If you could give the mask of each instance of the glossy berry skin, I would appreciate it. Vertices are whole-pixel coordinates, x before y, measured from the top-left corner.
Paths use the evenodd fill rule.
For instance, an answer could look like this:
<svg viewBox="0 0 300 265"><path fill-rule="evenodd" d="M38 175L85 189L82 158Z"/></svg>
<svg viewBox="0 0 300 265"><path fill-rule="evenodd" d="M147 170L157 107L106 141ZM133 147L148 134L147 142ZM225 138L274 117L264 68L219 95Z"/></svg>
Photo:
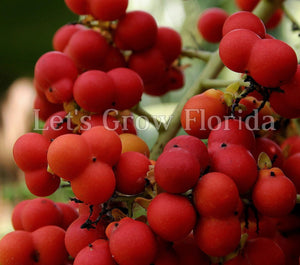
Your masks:
<svg viewBox="0 0 300 265"><path fill-rule="evenodd" d="M16 204L15 206L12 213L11 219L14 230L24 230L21 217L22 211L24 207L27 203L30 200L23 200Z"/></svg>
<svg viewBox="0 0 300 265"><path fill-rule="evenodd" d="M128 3L128 0L112 0L108 1L104 0L88 0L89 5L91 12L92 15L96 18L100 20L107 21L111 21L116 20L120 18L124 15L125 15Z"/></svg>
<svg viewBox="0 0 300 265"><path fill-rule="evenodd" d="M169 150L162 153L157 160L154 170L155 174L155 178L157 183L161 188L170 193L183 193L195 186L200 176L200 166L198 161L195 156L185 150L181 148L174 148Z"/></svg>
<svg viewBox="0 0 300 265"><path fill-rule="evenodd" d="M214 145L219 144L217 145L224 144L234 144L239 145L244 147L252 153L255 149L255 137L253 132L246 123L240 120L234 119L227 119L216 125L209 135L208 140L208 149L212 149Z"/></svg>
<svg viewBox="0 0 300 265"><path fill-rule="evenodd" d="M140 51L148 49L153 46L156 40L157 32L157 25L155 20L153 16L147 12L141 11L130 11L124 16L119 20L115 34L114 40L117 47L122 50L127 50Z"/></svg>
<svg viewBox="0 0 300 265"><path fill-rule="evenodd" d="M251 153L241 145L221 145L217 147L219 148L214 148L212 152L209 149L211 160L211 171L220 172L225 174L232 178L236 184L238 188L240 194L244 194L248 192L252 188L254 184L257 179L258 172L256 162Z"/></svg>
<svg viewBox="0 0 300 265"><path fill-rule="evenodd" d="M224 36L231 31L237 29L247 29L252 31L258 35L259 37L264 38L266 33L265 25L264 24L261 19L252 13L247 11L239 11L229 16L224 23L222 31Z"/></svg>
<svg viewBox="0 0 300 265"><path fill-rule="evenodd" d="M52 225L48 225L35 230L32 234L33 243L35 247L36 264L43 265L62 264L68 258L68 254L66 250L64 242L65 234L65 230L57 226ZM52 254L55 253L55 255Z"/></svg>
<svg viewBox="0 0 300 265"><path fill-rule="evenodd" d="M75 63L79 70L100 69L102 62L106 56L109 50L109 46L106 40L100 33L95 31L96 30L89 29L85 30L80 30L73 34L69 41L67 46L65 52Z"/></svg>
<svg viewBox="0 0 300 265"><path fill-rule="evenodd" d="M222 39L219 46L219 54L222 61L225 65L227 67L231 70L240 73L244 73L248 71L248 61L251 55L251 51L253 46L257 41L261 39L256 33L250 30L246 29L234 29L227 33Z"/></svg>
<svg viewBox="0 0 300 265"><path fill-rule="evenodd" d="M263 264L268 265L282 265L286 264L285 261L285 255L281 248L271 239L262 237L261 237L259 238L258 238L247 241L245 248L245 255L247 258L250 264L257 265Z"/></svg>
<svg viewBox="0 0 300 265"><path fill-rule="evenodd" d="M82 229L81 226L85 223L87 219L87 215L83 215L73 221L66 231L65 238L65 245L68 252L74 259L76 256L80 251L80 250L84 248L95 241L96 240L101 238L105 238L104 228L101 222L97 224L96 229Z"/></svg>
<svg viewBox="0 0 300 265"><path fill-rule="evenodd" d="M58 137L53 141L49 147L47 155L47 160L52 171L57 175L62 178L66 180L70 180L74 178L84 170L88 163L89 151L88 147L84 139L80 135L72 134L65 134Z"/></svg>
<svg viewBox="0 0 300 265"><path fill-rule="evenodd" d="M47 172L47 152L51 141L42 135L37 133L27 133L18 138L14 145L13 150L13 156L16 163L20 169L24 171L25 175L25 182L27 187L32 194L43 197L48 196L55 192L58 188L60 183L60 178L57 176Z"/></svg>
<svg viewBox="0 0 300 265"><path fill-rule="evenodd" d="M210 263L209 257L199 249L195 240L192 233L182 240L179 240L173 243L173 248L178 257L179 263L181 265L189 264L190 265L199 265L197 264L205 265L209 265Z"/></svg>
<svg viewBox="0 0 300 265"><path fill-rule="evenodd" d="M297 190L297 193L300 193L300 153L295 153L287 158L284 163L282 169L287 177L293 182Z"/></svg>
<svg viewBox="0 0 300 265"><path fill-rule="evenodd" d="M268 20L265 24L267 29L274 29L280 23L282 18L283 12L281 8L276 9L273 14ZM235 0L235 4L242 10L251 12L256 7L259 2L259 0Z"/></svg>
<svg viewBox="0 0 300 265"><path fill-rule="evenodd" d="M93 242L81 250L76 257L74 261L74 265L87 265L91 264L98 265L114 265L116 264L112 257L111 253L110 252L108 241L103 239L98 239Z"/></svg>
<svg viewBox="0 0 300 265"><path fill-rule="evenodd" d="M33 109L36 115L38 115L38 118L43 121L46 121L48 117L52 115L54 113L63 110L63 107L61 103L55 104L48 101L44 94L40 93L38 94L37 94L34 100L33 107Z"/></svg>
<svg viewBox="0 0 300 265"><path fill-rule="evenodd" d="M151 164L148 158L144 155L140 153L136 152L127 152L122 154L118 162L115 167L115 173L117 186L116 187L117 191L122 193L131 195L136 194L143 192L145 188L146 182L145 178Z"/></svg>
<svg viewBox="0 0 300 265"><path fill-rule="evenodd" d="M167 193L161 193L154 198L147 209L147 216L149 224L152 230L158 235L165 240L169 241L173 241L180 240L186 237L192 230L195 225L196 221L196 213L194 208L192 204L184 197L179 195L175 195Z"/></svg>
<svg viewBox="0 0 300 265"><path fill-rule="evenodd" d="M25 172L25 182L28 189L31 193L37 196L43 197L48 196L54 193L59 187L61 180L58 176L48 172L46 168L41 168L36 170Z"/></svg>
<svg viewBox="0 0 300 265"><path fill-rule="evenodd" d="M214 8L216 7L212 8L205 9L202 13L198 19L197 26L198 30L201 35L206 41L214 43L218 43L222 38L222 31L223 25L225 21L229 15L226 11L220 8Z"/></svg>
<svg viewBox="0 0 300 265"><path fill-rule="evenodd" d="M202 172L206 171L205 170L208 166L210 162L209 161L209 156L207 148L205 144L198 138L194 136L188 135L181 135L173 138L165 145L164 150L165 151L175 148L180 148L184 149L194 155L198 159L200 166L201 173Z"/></svg>
<svg viewBox="0 0 300 265"><path fill-rule="evenodd" d="M80 75L77 79L74 85L74 98L79 105L83 108L88 111L102 113L107 109L113 108L115 104L115 100L116 88L113 79L106 73L102 71L96 70L90 70Z"/></svg>
<svg viewBox="0 0 300 265"><path fill-rule="evenodd" d="M115 97L115 101L114 107L119 110L129 109L139 103L141 99L143 93L144 87L143 82L141 78L137 73L130 69L126 68L116 68L108 72L108 75L112 78L115 85L116 90Z"/></svg>
<svg viewBox="0 0 300 265"><path fill-rule="evenodd" d="M184 106L181 115L181 124L187 134L197 137L201 139L207 139L210 132L218 123L222 121L227 114L228 109L224 101L223 96L223 92L219 90L214 89L210 89L206 91L189 99Z"/></svg>
<svg viewBox="0 0 300 265"><path fill-rule="evenodd" d="M68 56L61 52L52 51L46 53L40 57L36 63L34 70L35 85L36 89L45 95L48 101L52 103L61 103L72 100L73 95L73 85L78 75L78 72L76 66L72 60Z"/></svg>
<svg viewBox="0 0 300 265"><path fill-rule="evenodd" d="M133 70L141 77L143 81L145 86L149 83L153 83L160 82L164 79L167 72L167 64L163 56L163 54L159 49L154 47L141 52L133 53L130 57L128 63L129 68Z"/></svg>
<svg viewBox="0 0 300 265"><path fill-rule="evenodd" d="M64 51L68 44L70 39L77 31L87 29L82 25L78 24L72 25L74 24L66 24L58 29L55 33L52 40L52 43L54 50L62 52L64 52Z"/></svg>
<svg viewBox="0 0 300 265"><path fill-rule="evenodd" d="M193 198L195 206L198 212L201 216L224 217L229 216L234 214L237 208L239 201L239 192L235 183L231 178L226 175L222 173L216 172L212 172L202 176L193 190Z"/></svg>
<svg viewBox="0 0 300 265"><path fill-rule="evenodd" d="M213 256L219 257L224 256L230 253L236 249L239 244L240 240L241 232L240 222L237 216L231 216L230 217L219 219L211 217L201 217L195 229L194 233L194 237L197 244L202 251L208 255Z"/></svg>
<svg viewBox="0 0 300 265"><path fill-rule="evenodd" d="M272 93L270 98L269 101L271 106L275 113L287 119L291 119L298 118L300 115L300 108L296 108L290 105L289 104L286 96L284 95L286 94L281 95L281 93L273 92L275 93Z"/></svg>
<svg viewBox="0 0 300 265"><path fill-rule="evenodd" d="M105 163L100 161L90 162L82 172L73 179L71 181L71 186L72 190L77 198L89 204L100 204L105 202L113 195L116 185L116 181L114 173L111 166Z"/></svg>
<svg viewBox="0 0 300 265"><path fill-rule="evenodd" d="M71 119L65 111L61 111L53 114L46 120L42 133L43 137L44 136L51 141L58 137L58 136L69 133L72 133L75 126L72 124Z"/></svg>
<svg viewBox="0 0 300 265"><path fill-rule="evenodd" d="M70 10L75 13L79 15L89 14L90 12L89 5L87 0L65 0L65 3Z"/></svg>
<svg viewBox="0 0 300 265"><path fill-rule="evenodd" d="M22 210L21 215L20 214L22 225L24 230L32 232L41 227L49 225L53 225L60 226L62 221L62 212L60 208L51 200L47 198L34 198L36 199L29 200L26 204Z"/></svg>
<svg viewBox="0 0 300 265"><path fill-rule="evenodd" d="M88 147L89 151L88 158L90 162L94 162L99 161L106 163L111 166L115 165L118 161L120 157L122 148L122 144L119 135L115 131L107 129L103 126L95 126L88 130L83 132L81 136L84 140Z"/></svg>
<svg viewBox="0 0 300 265"><path fill-rule="evenodd" d="M14 231L5 235L0 241L0 263L3 265L20 265L18 264L27 265L32 265L34 261L34 246L31 233L26 231Z"/></svg>
<svg viewBox="0 0 300 265"><path fill-rule="evenodd" d="M277 39L263 39L256 42L255 43L252 48L251 53L248 64L249 75L258 83L263 86L273 88L278 87L287 83L293 77L297 70L297 57L295 52L289 45L282 41ZM278 52L280 49L280 53Z"/></svg>
<svg viewBox="0 0 300 265"><path fill-rule="evenodd" d="M253 154L255 159L257 160L261 152L265 152L268 155L272 162L273 167L277 167L282 168L282 166L284 161L284 157L281 149L279 145L274 141L268 138L264 137L260 137L256 138L256 148L254 153Z"/></svg>
<svg viewBox="0 0 300 265"><path fill-rule="evenodd" d="M41 168L47 168L47 151L50 144L50 140L43 136L37 133L26 133L18 138L14 145L13 149L13 153L14 159L19 168L25 171L30 171L35 170Z"/></svg>
<svg viewBox="0 0 300 265"><path fill-rule="evenodd" d="M71 223L77 219L79 215L78 211L75 207L68 203L58 202L56 202L56 206L60 209L62 214L62 218L60 226L61 227L65 230L67 230L67 229Z"/></svg>
<svg viewBox="0 0 300 265"><path fill-rule="evenodd" d="M88 130L96 126L102 126L109 130L115 131L117 134L121 134L123 131L121 122L116 118L106 113L102 114L95 114L88 116L83 120L85 121L81 123L80 128L80 133L83 133Z"/></svg>
<svg viewBox="0 0 300 265"><path fill-rule="evenodd" d="M300 152L300 136L298 135L294 135L287 138L282 142L280 146L286 158L290 156L299 152Z"/></svg>
<svg viewBox="0 0 300 265"><path fill-rule="evenodd" d="M103 60L103 61L99 69L100 70L107 72L115 68L126 67L126 62L124 56L121 51L117 48L113 46L110 46L106 56Z"/></svg>
<svg viewBox="0 0 300 265"><path fill-rule="evenodd" d="M154 47L160 50L165 60L168 65L178 58L181 52L182 48L182 41L181 36L178 32L171 28L167 27L158 27L157 35L156 40Z"/></svg>
<svg viewBox="0 0 300 265"><path fill-rule="evenodd" d="M272 168L270 169L264 169L260 170L259 174L258 179L253 188L252 195L253 202L258 211L263 214L272 217L279 217L287 215L292 211L295 205L296 201L296 195L297 195L295 186L291 180L285 176L281 169L277 168Z"/></svg>
<svg viewBox="0 0 300 265"><path fill-rule="evenodd" d="M283 91L283 93L277 92L272 93L270 99L271 101L273 97L277 97L282 99L286 102L288 106L286 107L291 108L299 109L300 89L300 65L298 64L296 73L295 74L286 84L280 87Z"/></svg>
<svg viewBox="0 0 300 265"><path fill-rule="evenodd" d="M110 250L116 262L121 265L146 265L151 264L154 260L156 255L157 249L157 244L154 235L149 226L144 223L129 218L125 218L120 221L116 227L111 233L109 239L109 244Z"/></svg>

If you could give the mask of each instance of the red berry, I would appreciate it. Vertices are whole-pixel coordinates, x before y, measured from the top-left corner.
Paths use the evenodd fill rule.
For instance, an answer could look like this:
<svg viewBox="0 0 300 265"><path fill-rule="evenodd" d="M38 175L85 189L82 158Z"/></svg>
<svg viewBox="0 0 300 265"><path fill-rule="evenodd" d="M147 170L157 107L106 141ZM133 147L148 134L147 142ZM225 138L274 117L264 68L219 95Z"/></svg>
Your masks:
<svg viewBox="0 0 300 265"><path fill-rule="evenodd" d="M244 73L248 71L248 62L251 55L251 51L253 46L257 41L261 39L256 33L250 30L246 29L235 29L227 33L222 39L219 46L219 54L222 61L225 65L227 67L231 70L240 73Z"/></svg>
<svg viewBox="0 0 300 265"><path fill-rule="evenodd" d="M193 206L189 201L189 200L182 196L165 193L161 193L154 198L151 202L147 210L147 216L149 224L152 230L158 235L165 240L169 241L173 241L180 240L186 237L192 230L196 222L196 214L195 210Z"/></svg>
<svg viewBox="0 0 300 265"><path fill-rule="evenodd" d="M91 264L98 265L114 265L116 264L112 257L111 253L110 252L108 241L103 239L97 239L81 250L76 257L74 261L74 265L87 265Z"/></svg>
<svg viewBox="0 0 300 265"><path fill-rule="evenodd" d="M70 39L77 31L87 29L82 25L78 24L72 25L74 24L68 24L59 28L55 33L53 37L52 43L54 50L62 52L64 52L65 49L68 44Z"/></svg>
<svg viewBox="0 0 300 265"><path fill-rule="evenodd" d="M60 103L67 102L71 100L73 96L73 85L78 75L77 69L74 63L68 56L61 52L54 51L48 52L41 56L36 63L34 71L35 85L36 89L45 94L48 101L55 104Z"/></svg>
<svg viewBox="0 0 300 265"><path fill-rule="evenodd" d="M173 148L162 153L157 160L154 170L155 174L155 178L158 185L166 191L172 193L183 193L195 186L200 176L200 165L196 157L192 154L185 150L181 148Z"/></svg>
<svg viewBox="0 0 300 265"><path fill-rule="evenodd" d="M265 238L261 237L259 238L258 238L247 241L244 251L247 258L252 265L259 265L263 264L268 265L282 265L286 264L285 261L285 256L281 248L272 240L268 238Z"/></svg>
<svg viewBox="0 0 300 265"><path fill-rule="evenodd" d="M247 29L256 33L259 37L264 38L266 33L265 25L264 24L261 19L252 13L247 11L239 11L229 16L224 23L222 31L223 31L223 36L224 36L231 31L237 29Z"/></svg>
<svg viewBox="0 0 300 265"><path fill-rule="evenodd" d="M115 190L116 182L115 176L111 166L105 163L100 161L90 162L81 173L71 180L71 186L74 193L77 198L82 201L89 204L100 204L106 202L113 194Z"/></svg>
<svg viewBox="0 0 300 265"><path fill-rule="evenodd" d="M193 191L193 197L196 209L200 215L205 216L220 217L224 217L229 216L234 214L238 206L239 200L239 192L235 183L231 178L224 174L216 172L212 172L202 176L199 180Z"/></svg>
<svg viewBox="0 0 300 265"><path fill-rule="evenodd" d="M234 119L226 119L216 125L209 135L208 140L208 146L209 150L212 150L213 146L217 144L235 144L243 146L251 152L255 151L255 137L253 132L246 123L240 120Z"/></svg>
<svg viewBox="0 0 300 265"><path fill-rule="evenodd" d="M86 30L80 30L73 34L69 41L65 51L73 60L77 66L81 70L87 70L100 69L103 61L107 54L109 50L109 46L106 40L100 33L90 29Z"/></svg>
<svg viewBox="0 0 300 265"><path fill-rule="evenodd" d="M168 65L178 58L181 53L182 47L182 41L181 36L178 32L171 28L167 27L158 27L156 42L154 46L156 48L160 50L165 60Z"/></svg>
<svg viewBox="0 0 300 265"><path fill-rule="evenodd" d="M116 46L122 50L128 50L139 51L148 49L152 47L155 43L157 35L157 25L154 17L150 14L144 11L130 11L124 16L119 20L115 34L115 39L114 39Z"/></svg>
<svg viewBox="0 0 300 265"><path fill-rule="evenodd" d="M147 265L153 262L155 258L157 250L157 244L153 233L150 228L146 224L129 218L126 218L115 224L115 230L111 234L109 238L109 246L112 254L117 263L121 265Z"/></svg>
<svg viewBox="0 0 300 265"><path fill-rule="evenodd" d="M75 13L80 15L89 14L90 12L88 2L87 0L65 0L65 4L67 5L69 9Z"/></svg>
<svg viewBox="0 0 300 265"><path fill-rule="evenodd" d="M228 110L223 98L223 92L219 90L214 89L210 89L206 91L189 99L184 106L181 115L181 124L186 133L190 135L195 136L201 139L206 139L213 128L220 122L224 120Z"/></svg>
<svg viewBox="0 0 300 265"><path fill-rule="evenodd" d="M112 79L115 85L116 90L115 101L114 107L119 110L129 109L138 104L141 99L143 92L144 87L143 82L140 76L135 72L130 69L124 68L116 68L108 72L108 74Z"/></svg>
<svg viewBox="0 0 300 265"><path fill-rule="evenodd" d="M180 148L184 149L194 155L198 160L201 168L201 172L204 172L207 167L208 167L209 163L209 157L207 148L205 144L200 139L190 135L182 135L175 137L172 139L165 145L164 150L165 151L175 148Z"/></svg>
<svg viewBox="0 0 300 265"><path fill-rule="evenodd" d="M219 42L222 38L222 31L223 25L225 21L229 15L226 11L220 8L212 7L214 8L209 8L207 9L203 12L202 13L198 19L197 26L199 32L206 41L210 42L215 43Z"/></svg>
<svg viewBox="0 0 300 265"><path fill-rule="evenodd" d="M236 184L241 195L248 192L253 186L257 179L258 172L256 162L250 152L241 145L231 145L221 144L218 148L214 148L211 153L211 171L220 172L225 174L232 178Z"/></svg>
<svg viewBox="0 0 300 265"><path fill-rule="evenodd" d="M124 152L121 156L115 168L115 173L117 186L116 187L117 191L122 193L131 195L140 193L145 190L146 180L145 178L151 164L148 158L144 155L140 153L136 152Z"/></svg>
<svg viewBox="0 0 300 265"><path fill-rule="evenodd" d="M68 254L66 250L64 242L65 236L65 231L61 228L57 226L52 225L48 225L35 230L32 234L33 243L35 247L35 251L36 263L46 265L61 264L68 258Z"/></svg>
<svg viewBox="0 0 300 265"><path fill-rule="evenodd" d="M288 83L297 71L297 57L295 52L289 45L284 42L277 39L261 39L263 40L256 41L253 46L251 51L251 55L249 58L248 66L249 74L256 82L263 86L268 87L275 88ZM277 51L280 50L280 53Z"/></svg>
<svg viewBox="0 0 300 265"><path fill-rule="evenodd" d="M21 214L21 219L24 230L31 232L41 227L49 225L53 225L60 226L62 219L62 212L60 208L51 200L47 198L34 198L36 199L29 200L24 207Z"/></svg>
<svg viewBox="0 0 300 265"><path fill-rule="evenodd" d="M125 14L127 8L128 2L128 0L109 0L111 1L103 0L88 0L89 5L91 12L92 15L97 19L107 21L111 21L119 19Z"/></svg>
<svg viewBox="0 0 300 265"><path fill-rule="evenodd" d="M238 246L240 241L241 233L240 220L235 216L231 216L225 218L219 219L211 217L201 217L195 229L194 236L198 246L202 251L208 255L217 257L221 257L226 255L230 253L235 250Z"/></svg>
<svg viewBox="0 0 300 265"><path fill-rule="evenodd" d="M55 174L64 179L69 180L73 179L85 169L88 164L89 153L89 149L83 137L75 134L65 134L58 137L53 141L49 147L47 157L48 162L51 169Z"/></svg>
<svg viewBox="0 0 300 265"><path fill-rule="evenodd" d="M103 126L93 126L90 130L83 132L81 137L84 139L89 148L89 161L94 163L94 162L98 161L106 163L112 166L116 164L120 157L122 148L122 144L120 138L116 132L108 129Z"/></svg>
<svg viewBox="0 0 300 265"><path fill-rule="evenodd" d="M264 169L260 170L258 179L253 188L252 195L253 202L258 211L263 214L272 217L278 217L286 215L290 213L293 209L295 205L297 192L295 186L291 180L285 176L283 172L278 168L272 168L270 169Z"/></svg>
<svg viewBox="0 0 300 265"><path fill-rule="evenodd" d="M97 70L90 70L80 75L77 79L74 85L74 98L77 103L83 108L88 111L102 113L106 110L114 107L115 103L116 88L113 80L107 73Z"/></svg>
<svg viewBox="0 0 300 265"><path fill-rule="evenodd" d="M26 231L14 231L5 235L0 241L0 265L18 265L20 264L25 265L30 265L34 264L34 247L31 233Z"/></svg>

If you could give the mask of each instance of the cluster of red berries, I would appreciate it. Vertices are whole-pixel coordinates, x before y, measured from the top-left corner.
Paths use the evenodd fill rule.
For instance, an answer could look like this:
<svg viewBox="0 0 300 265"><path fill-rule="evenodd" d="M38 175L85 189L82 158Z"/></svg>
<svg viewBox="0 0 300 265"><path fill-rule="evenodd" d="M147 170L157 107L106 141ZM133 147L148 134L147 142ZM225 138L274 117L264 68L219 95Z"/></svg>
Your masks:
<svg viewBox="0 0 300 265"><path fill-rule="evenodd" d="M175 137L168 141L156 161L150 160L148 146L137 134L130 109L140 101L143 92L158 96L183 84L183 78L177 60L181 52L181 37L173 30L158 26L150 14L139 11L126 12L128 0L65 0L68 7L77 14L83 15L82 24L65 25L56 32L53 41L54 51L44 54L38 61L35 68L35 85L38 95L35 107L40 109L40 118L46 121L42 134L28 132L16 141L13 151L15 162L24 173L27 186L34 195L44 197L56 192L62 181L71 188L75 197L68 203L58 203L46 198L37 198L20 202L14 209L12 217L13 231L0 239L0 265L7 265L117 265L218 265L297 265L299 261L300 221L297 195L300 191L300 136L293 136L279 142L272 130L278 114L286 118L300 117L297 102L300 70L294 50L283 42L267 36L265 26L259 18L247 11L241 11L229 16L223 11L216 9L203 15L198 24L200 31L210 33L209 41L220 42L220 58L230 70L249 75L249 87L231 88L223 91L212 88L187 100L181 112L181 125L187 134ZM258 1L247 1L254 8ZM240 89L243 96L234 96ZM291 109L286 111L287 102ZM207 139L206 145L201 139Z"/></svg>
<svg viewBox="0 0 300 265"><path fill-rule="evenodd" d="M128 0L119 1L105 1L65 1L69 8L77 14L85 15L86 19L80 24L68 24L58 29L53 38L53 46L55 51L44 54L38 61L35 67L35 85L38 95L34 106L41 111L41 117L48 116L43 113L52 110L57 111L60 104L74 100L85 110L102 113L105 109L114 108L120 110L129 109L140 101L143 92L153 95L161 95L171 90L182 88L184 81L183 74L176 61L180 55L182 47L181 36L171 28L158 26L153 16L147 12L141 11L126 12Z"/></svg>

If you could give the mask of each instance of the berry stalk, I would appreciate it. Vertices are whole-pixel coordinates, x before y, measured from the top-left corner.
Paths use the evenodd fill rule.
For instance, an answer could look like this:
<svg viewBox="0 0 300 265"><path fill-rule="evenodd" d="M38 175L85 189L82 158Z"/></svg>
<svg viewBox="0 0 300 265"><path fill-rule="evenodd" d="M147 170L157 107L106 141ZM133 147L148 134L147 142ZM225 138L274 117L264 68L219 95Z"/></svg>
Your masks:
<svg viewBox="0 0 300 265"><path fill-rule="evenodd" d="M165 145L171 138L175 137L179 130L181 126L180 119L182 109L188 99L206 90L208 88L204 85L203 81L209 79L216 79L219 74L224 66L220 58L218 49L211 54L208 61L206 65L199 76L194 83L182 98L173 113L173 117L170 123L169 130L160 132L157 140L152 149L150 154L150 158L156 160L162 152ZM267 21L273 13L281 4L283 0L262 0L258 5L252 12L259 17L264 21Z"/></svg>

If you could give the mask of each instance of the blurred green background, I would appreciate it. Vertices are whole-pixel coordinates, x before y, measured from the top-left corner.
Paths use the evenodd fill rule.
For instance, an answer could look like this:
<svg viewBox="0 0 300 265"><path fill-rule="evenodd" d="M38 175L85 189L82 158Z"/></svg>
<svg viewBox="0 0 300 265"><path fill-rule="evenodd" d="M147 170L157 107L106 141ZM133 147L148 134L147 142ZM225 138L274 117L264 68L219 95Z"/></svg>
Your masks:
<svg viewBox="0 0 300 265"><path fill-rule="evenodd" d="M2 0L0 6L0 34L1 38L0 47L0 91L3 93L12 81L21 76L32 76L34 65L38 58L44 53L52 49L51 39L56 30L63 24L76 20L77 16L69 11L66 7L63 0L31 0L27 1L17 0L12 1L8 0Z"/></svg>

